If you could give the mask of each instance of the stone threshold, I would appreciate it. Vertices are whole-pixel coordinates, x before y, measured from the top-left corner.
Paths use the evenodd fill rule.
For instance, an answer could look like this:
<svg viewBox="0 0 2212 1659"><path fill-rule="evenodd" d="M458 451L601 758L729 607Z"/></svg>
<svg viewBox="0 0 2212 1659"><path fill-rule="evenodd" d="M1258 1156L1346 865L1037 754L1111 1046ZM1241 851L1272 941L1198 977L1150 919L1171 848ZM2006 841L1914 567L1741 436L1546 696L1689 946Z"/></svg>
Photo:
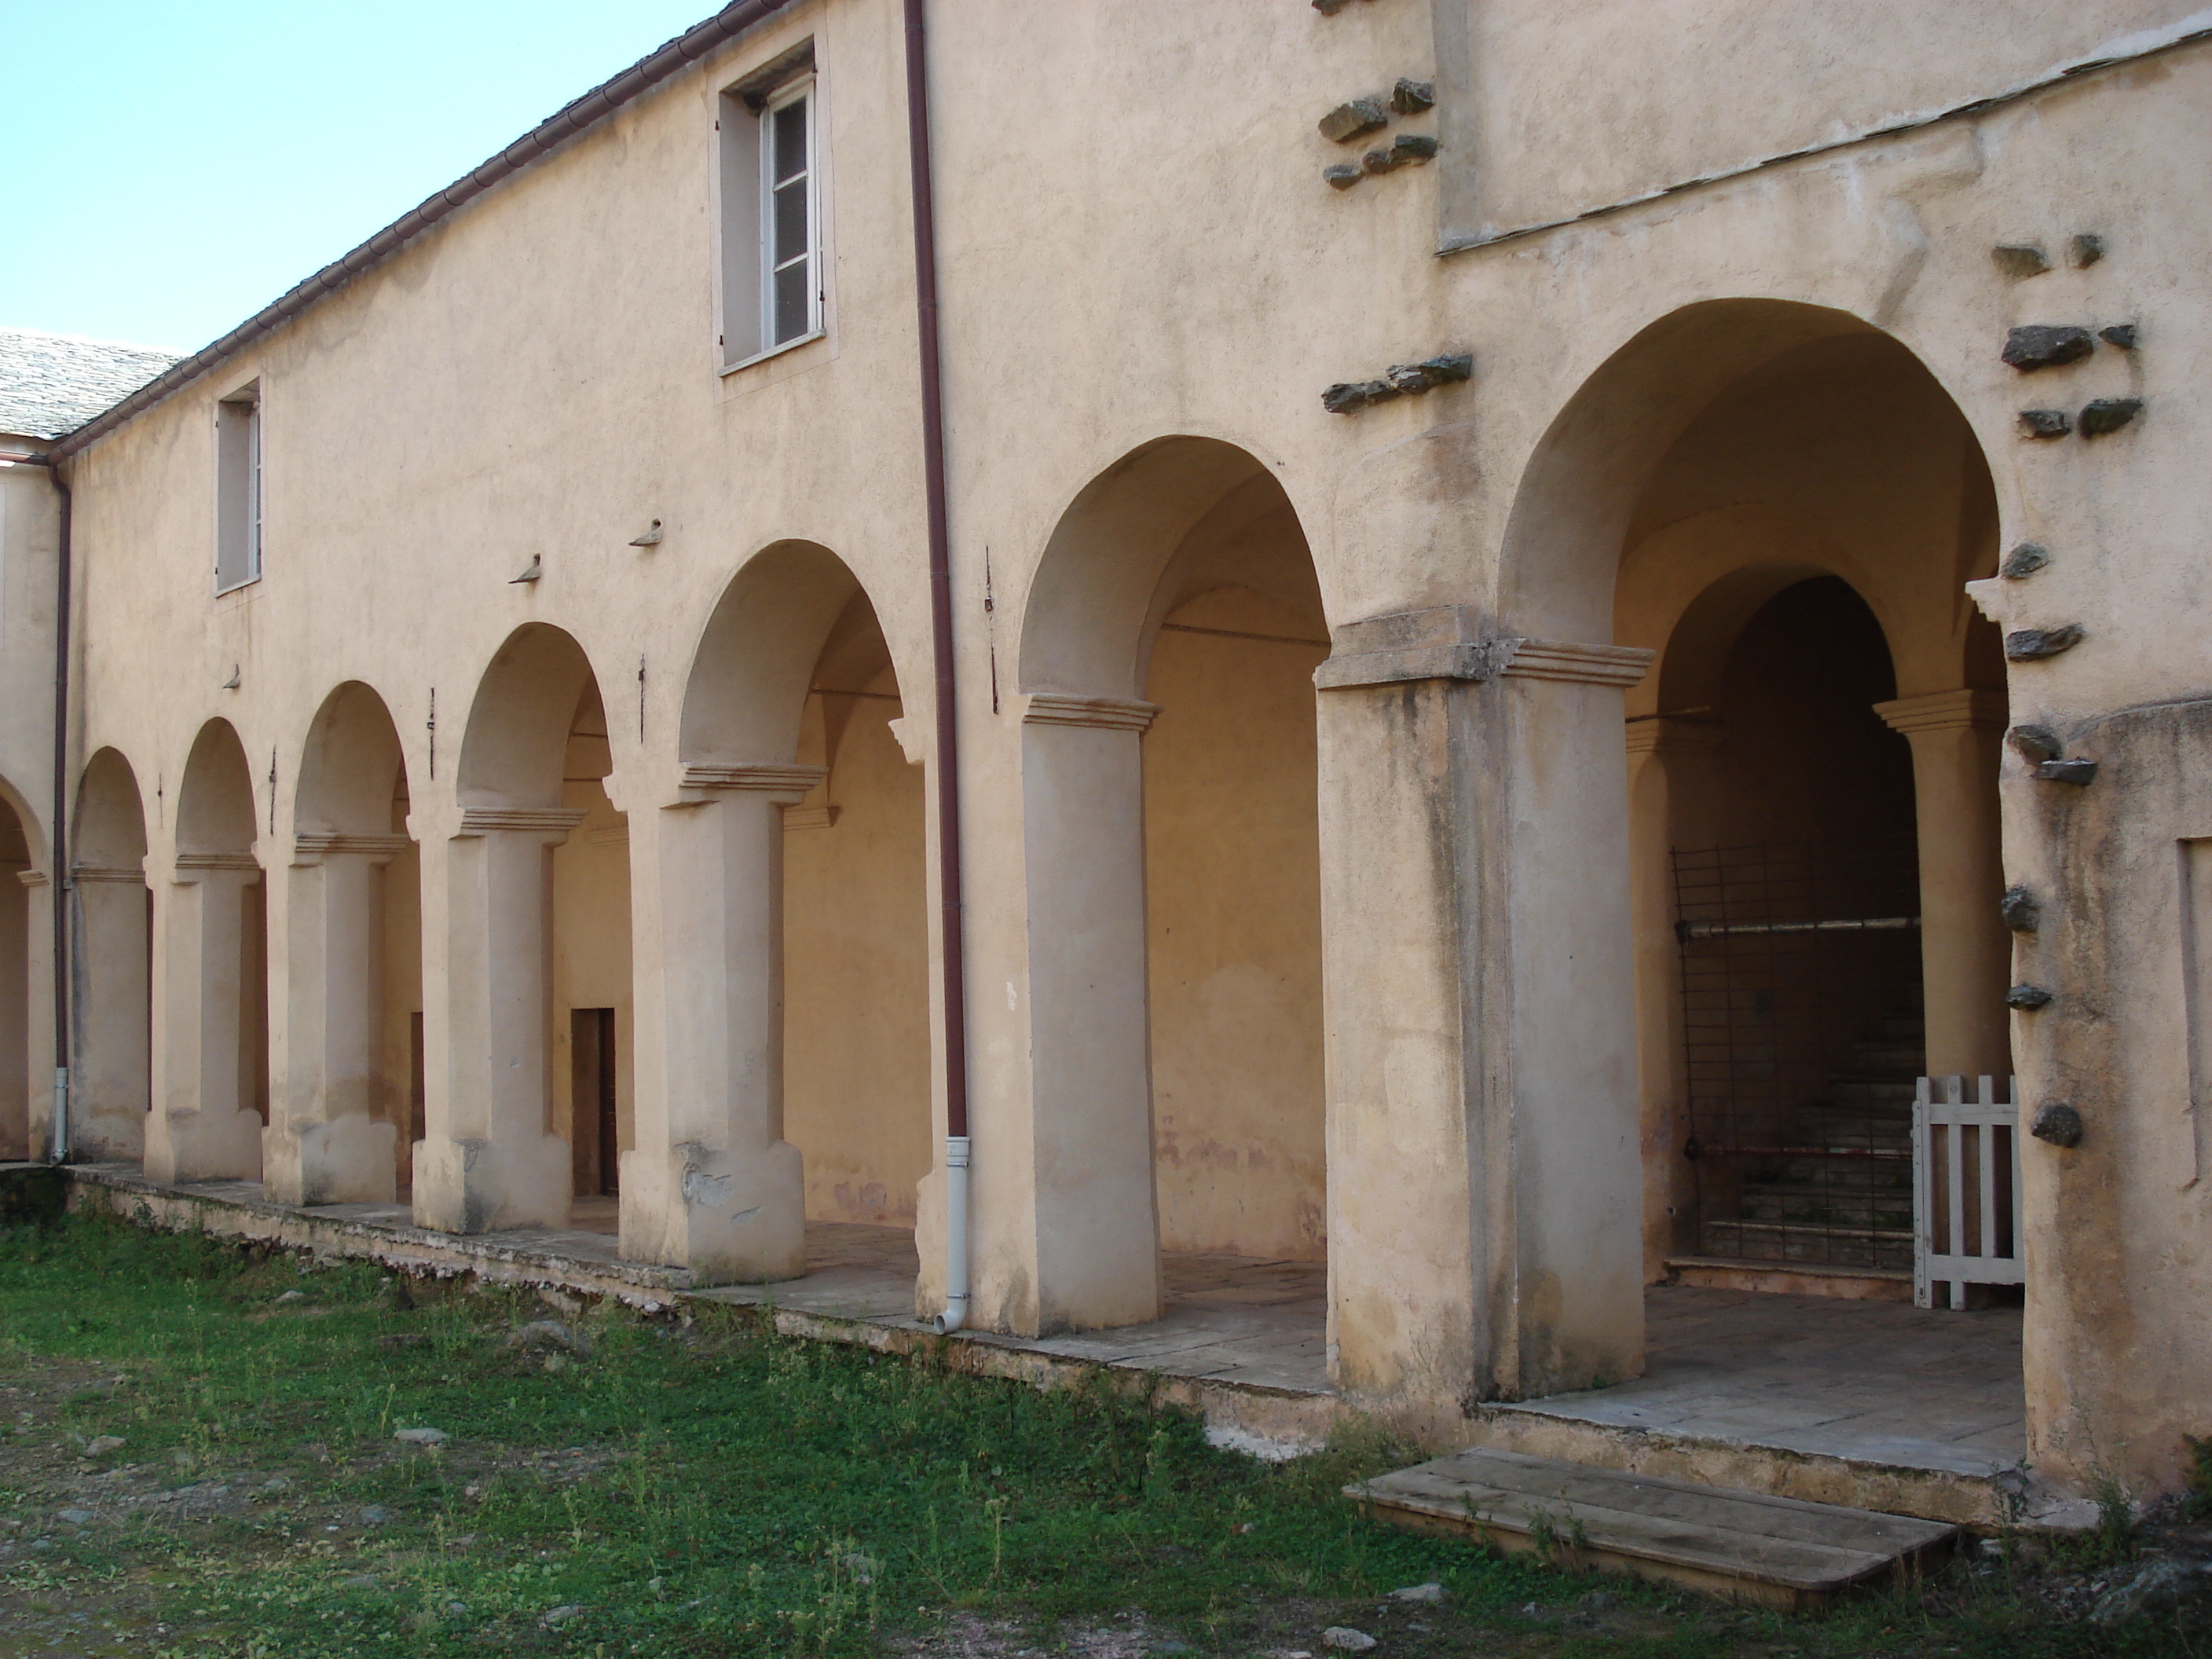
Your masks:
<svg viewBox="0 0 2212 1659"><path fill-rule="evenodd" d="M1914 1277L1911 1270L1753 1261L1737 1258L1686 1255L1668 1257L1664 1263L1668 1283L1694 1287L1867 1300L1911 1303L1914 1296Z"/></svg>

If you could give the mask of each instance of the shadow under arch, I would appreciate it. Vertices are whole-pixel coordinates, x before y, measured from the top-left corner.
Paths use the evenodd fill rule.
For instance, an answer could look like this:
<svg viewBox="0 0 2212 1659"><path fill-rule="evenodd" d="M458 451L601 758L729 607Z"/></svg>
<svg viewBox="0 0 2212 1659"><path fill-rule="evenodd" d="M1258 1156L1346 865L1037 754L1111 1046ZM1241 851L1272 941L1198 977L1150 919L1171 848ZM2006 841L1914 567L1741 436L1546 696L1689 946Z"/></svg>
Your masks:
<svg viewBox="0 0 2212 1659"><path fill-rule="evenodd" d="M264 1188L283 1203L389 1202L411 1186L411 1145L424 1136L424 1052L419 853L409 835L410 785L397 726L381 694L362 681L345 681L331 690L311 720L296 768L287 907L287 1063L270 1135Z"/></svg>
<svg viewBox="0 0 2212 1659"><path fill-rule="evenodd" d="M9 781L0 777L0 1160L23 1160L32 1157L32 1103L43 1093L33 1079L33 1054L38 1047L33 1025L33 927L35 907L31 891L18 877L46 870L44 838L25 799Z"/></svg>
<svg viewBox="0 0 2212 1659"><path fill-rule="evenodd" d="M1054 1218L1037 1237L1033 1316L1045 1328L1143 1322L1159 1316L1164 1250L1319 1261L1327 1250L1316 720L1312 672L1329 650L1320 586L1304 531L1279 481L1250 452L1218 439L1175 434L1138 446L1078 489L1052 529L1024 599L1016 663L1021 703L1029 986L1026 1004L1038 1206Z"/></svg>

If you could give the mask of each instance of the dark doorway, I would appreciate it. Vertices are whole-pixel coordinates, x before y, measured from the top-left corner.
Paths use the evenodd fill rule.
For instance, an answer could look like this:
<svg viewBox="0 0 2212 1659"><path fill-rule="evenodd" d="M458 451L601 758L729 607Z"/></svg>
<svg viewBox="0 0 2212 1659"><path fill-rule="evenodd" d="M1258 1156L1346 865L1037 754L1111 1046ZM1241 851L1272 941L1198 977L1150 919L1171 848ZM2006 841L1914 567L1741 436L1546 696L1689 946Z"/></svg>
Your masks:
<svg viewBox="0 0 2212 1659"><path fill-rule="evenodd" d="M573 1089L571 1138L575 1195L614 1195L618 1190L618 1133L617 1080L616 1011L611 1008L572 1009Z"/></svg>

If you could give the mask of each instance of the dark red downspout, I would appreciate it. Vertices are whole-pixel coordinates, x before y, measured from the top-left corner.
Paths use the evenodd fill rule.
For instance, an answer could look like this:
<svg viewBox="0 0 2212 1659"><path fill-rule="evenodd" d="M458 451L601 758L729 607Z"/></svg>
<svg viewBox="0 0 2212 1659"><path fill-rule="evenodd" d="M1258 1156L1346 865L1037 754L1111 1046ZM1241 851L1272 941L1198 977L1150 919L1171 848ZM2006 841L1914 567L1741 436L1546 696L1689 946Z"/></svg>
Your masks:
<svg viewBox="0 0 2212 1659"><path fill-rule="evenodd" d="M968 1305L968 1165L969 1154L961 830L955 690L955 652L938 314L939 311L923 0L904 0L908 126L931 604L935 726L933 755L938 818L941 966L947 1115L947 1305L937 1325L941 1333L957 1329L965 1321Z"/></svg>

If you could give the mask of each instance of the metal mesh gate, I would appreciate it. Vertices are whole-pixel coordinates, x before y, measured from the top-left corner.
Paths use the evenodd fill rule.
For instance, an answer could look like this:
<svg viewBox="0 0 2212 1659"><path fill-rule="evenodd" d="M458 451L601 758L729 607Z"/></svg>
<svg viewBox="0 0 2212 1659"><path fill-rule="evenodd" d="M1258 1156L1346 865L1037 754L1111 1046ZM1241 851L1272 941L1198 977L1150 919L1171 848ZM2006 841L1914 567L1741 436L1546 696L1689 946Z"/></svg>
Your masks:
<svg viewBox="0 0 2212 1659"><path fill-rule="evenodd" d="M1696 1254L1740 1261L1910 1271L1913 1264L1911 1110L1924 1056L1916 855L1910 846L1838 854L1801 846L1747 846L1673 851L1690 1128L1683 1150L1694 1166Z"/></svg>

